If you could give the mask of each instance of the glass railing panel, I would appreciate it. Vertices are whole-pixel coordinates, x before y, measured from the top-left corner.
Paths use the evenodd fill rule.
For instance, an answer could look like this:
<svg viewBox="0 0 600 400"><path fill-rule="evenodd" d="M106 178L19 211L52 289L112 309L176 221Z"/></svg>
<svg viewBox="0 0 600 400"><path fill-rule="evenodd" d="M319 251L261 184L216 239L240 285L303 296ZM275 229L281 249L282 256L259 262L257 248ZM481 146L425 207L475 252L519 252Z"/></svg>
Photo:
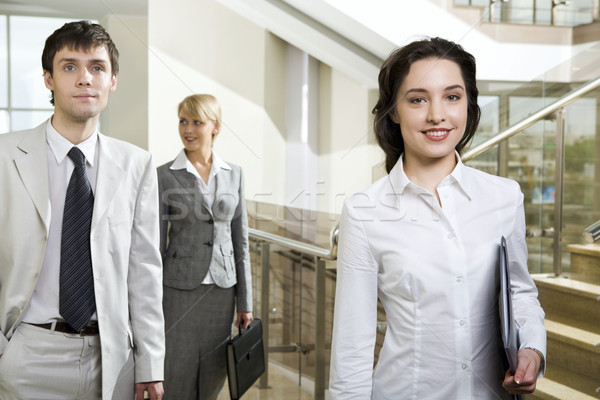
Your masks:
<svg viewBox="0 0 600 400"><path fill-rule="evenodd" d="M544 237L538 233L553 226L554 207L555 147L556 123L552 120L545 120L537 123L509 140L508 169L508 177L519 182L524 196L524 204L527 231L537 233L527 238L529 253L528 263L530 272L535 273L546 272L550 274L553 270L553 259L552 238ZM515 124L556 99L555 98L541 97L514 96L509 99L511 114L509 118L509 125Z"/></svg>
<svg viewBox="0 0 600 400"><path fill-rule="evenodd" d="M548 230L554 226L554 213L553 194L555 175L555 143L556 121L540 122L512 138L506 143L471 160L467 164L490 173L509 177L519 182L525 196L526 222L528 231L536 236L527 237L531 273L553 272L553 239ZM527 117L588 81L597 78L600 61L600 43L588 47L563 64L548 71L540 79L529 82L502 82L482 81L478 82L482 112L481 122L473 144L478 144ZM600 163L597 158L600 153L598 141L595 137L599 118L596 97L590 95L570 105L565 112L566 138L566 158L564 185L563 247L562 258L563 270L568 271L570 266L570 254L564 249L568 244L581 243L582 215L589 215L588 225L600 218L600 206L593 204L594 199L600 198L600 190L596 181L600 181ZM580 154L590 159L590 146L594 146L595 159L583 163L571 154ZM541 237L544 230L549 235Z"/></svg>
<svg viewBox="0 0 600 400"><path fill-rule="evenodd" d="M494 3L491 7L490 22L521 24L533 24L535 19L536 9L534 4L535 0L514 0L506 2L500 1Z"/></svg>
<svg viewBox="0 0 600 400"><path fill-rule="evenodd" d="M489 139L497 134L500 130L500 96L496 95L488 96L484 95L480 95L478 99L479 106L483 110L478 128L477 132L473 139L472 146L475 146ZM469 161L469 166L473 167L491 174L498 175L498 149L494 148L482 154L475 159Z"/></svg>
<svg viewBox="0 0 600 400"><path fill-rule="evenodd" d="M455 5L464 6L488 7L490 3L490 0L455 0Z"/></svg>
<svg viewBox="0 0 600 400"><path fill-rule="evenodd" d="M598 16L593 14L595 9L594 4L594 0L578 0L576 1L569 1L554 7L553 14L553 25L566 26L578 26L592 23Z"/></svg>
<svg viewBox="0 0 600 400"><path fill-rule="evenodd" d="M315 257L291 250L279 245L269 244L269 305L260 304L262 275L261 264L262 252L264 248L255 241L251 239L251 250L253 277L254 297L257 306L256 313L259 318L268 318L269 322L269 360L277 363L296 373L300 385L302 376L314 380L316 354L315 349L316 312L315 295ZM330 233L339 221L339 216L326 213L252 201L247 201L249 227L327 249L330 249ZM325 311L325 358L327 362L325 368L325 377L329 376L329 364L335 290L335 261L328 261L325 276L325 299L320 305Z"/></svg>
<svg viewBox="0 0 600 400"><path fill-rule="evenodd" d="M565 124L565 154L563 204L563 266L569 262L569 254L566 248L567 244L584 243L582 232L584 228L600 219L600 113L600 89L597 89L566 107L564 112Z"/></svg>
<svg viewBox="0 0 600 400"><path fill-rule="evenodd" d="M559 1L521 0L455 0L454 4L457 6L470 6L483 7L483 16L488 16L488 21L496 23L527 24L567 26L576 26L589 24L598 19L596 0Z"/></svg>

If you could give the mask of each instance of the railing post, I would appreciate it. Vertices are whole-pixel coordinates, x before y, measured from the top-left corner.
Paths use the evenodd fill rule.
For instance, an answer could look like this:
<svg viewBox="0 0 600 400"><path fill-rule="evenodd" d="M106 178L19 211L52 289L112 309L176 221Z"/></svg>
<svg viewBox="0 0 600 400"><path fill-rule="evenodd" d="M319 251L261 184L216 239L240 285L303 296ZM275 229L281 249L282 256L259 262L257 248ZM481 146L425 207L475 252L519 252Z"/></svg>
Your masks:
<svg viewBox="0 0 600 400"><path fill-rule="evenodd" d="M260 312L260 317L262 322L264 347L265 367L265 371L259 381L258 388L269 388L268 381L268 375L269 367L268 363L269 357L269 307L270 285L270 244L263 242L260 244L261 260L261 289Z"/></svg>
<svg viewBox="0 0 600 400"><path fill-rule="evenodd" d="M326 288L325 281L326 261L317 256L315 274L315 373L314 400L324 400L325 394L325 367L326 363L325 354L325 294Z"/></svg>
<svg viewBox="0 0 600 400"><path fill-rule="evenodd" d="M564 107L556 111L556 145L555 168L555 188L554 211L554 236L553 259L553 268L555 276L559 276L562 272L562 247L563 203L563 188L564 162Z"/></svg>

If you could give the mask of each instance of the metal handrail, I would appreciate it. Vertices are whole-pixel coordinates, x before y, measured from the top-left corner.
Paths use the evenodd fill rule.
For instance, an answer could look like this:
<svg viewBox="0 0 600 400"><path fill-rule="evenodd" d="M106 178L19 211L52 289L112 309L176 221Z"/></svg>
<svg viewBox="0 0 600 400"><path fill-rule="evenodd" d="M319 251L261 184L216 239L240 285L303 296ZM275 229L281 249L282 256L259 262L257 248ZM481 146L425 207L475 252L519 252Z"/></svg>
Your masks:
<svg viewBox="0 0 600 400"><path fill-rule="evenodd" d="M492 148L501 142L515 135L536 123L588 93L600 87L600 77L599 77L588 82L555 101L555 102L547 106L523 120L508 128L501 132L497 135L489 139L469 150L462 156L462 161L467 161L479 155Z"/></svg>
<svg viewBox="0 0 600 400"><path fill-rule="evenodd" d="M332 230L330 234L330 241L331 245L329 249L327 249L303 242L251 228L249 228L249 237L256 240L263 241L282 246L288 249L294 250L323 259L330 260L337 260L337 245L339 230L339 226L336 225Z"/></svg>

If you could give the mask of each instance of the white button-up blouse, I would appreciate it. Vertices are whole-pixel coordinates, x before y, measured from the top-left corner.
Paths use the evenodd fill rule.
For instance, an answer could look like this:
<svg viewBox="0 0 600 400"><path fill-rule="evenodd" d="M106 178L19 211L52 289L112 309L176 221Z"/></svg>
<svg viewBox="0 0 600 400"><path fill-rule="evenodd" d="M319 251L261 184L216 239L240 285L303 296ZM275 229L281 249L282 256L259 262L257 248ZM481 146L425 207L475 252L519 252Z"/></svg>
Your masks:
<svg viewBox="0 0 600 400"><path fill-rule="evenodd" d="M546 333L543 325L544 313L537 298L537 290L527 268L523 196L516 182L467 167L459 160L456 169L437 186L441 207L434 195L411 182L403 172L402 156L390 173L364 190L346 199L341 221L331 362L330 391L332 399L422 400L427 399L500 399L511 398L501 386L504 376L498 312L499 275L499 247L501 236L507 238L513 295L513 310L519 329L520 347L533 347L546 354ZM376 335L378 297L384 307L388 324L384 342L374 372L373 367Z"/></svg>

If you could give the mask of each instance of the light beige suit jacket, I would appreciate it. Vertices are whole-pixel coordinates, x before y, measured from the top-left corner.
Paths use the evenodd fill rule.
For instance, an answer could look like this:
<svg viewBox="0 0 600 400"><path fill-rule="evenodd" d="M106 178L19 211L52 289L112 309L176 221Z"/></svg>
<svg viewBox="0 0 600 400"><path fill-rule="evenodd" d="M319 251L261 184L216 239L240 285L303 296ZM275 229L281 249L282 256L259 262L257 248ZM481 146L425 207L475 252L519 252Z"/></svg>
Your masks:
<svg viewBox="0 0 600 400"><path fill-rule="evenodd" d="M103 399L133 399L134 382L163 381L164 345L164 323L162 311L162 268L159 247L158 193L156 173L150 154L133 145L99 134L99 159L91 233L91 249L102 356L102 377ZM28 307L44 258L50 220L50 208L45 123L31 130L0 135L0 353L1 355Z"/></svg>

